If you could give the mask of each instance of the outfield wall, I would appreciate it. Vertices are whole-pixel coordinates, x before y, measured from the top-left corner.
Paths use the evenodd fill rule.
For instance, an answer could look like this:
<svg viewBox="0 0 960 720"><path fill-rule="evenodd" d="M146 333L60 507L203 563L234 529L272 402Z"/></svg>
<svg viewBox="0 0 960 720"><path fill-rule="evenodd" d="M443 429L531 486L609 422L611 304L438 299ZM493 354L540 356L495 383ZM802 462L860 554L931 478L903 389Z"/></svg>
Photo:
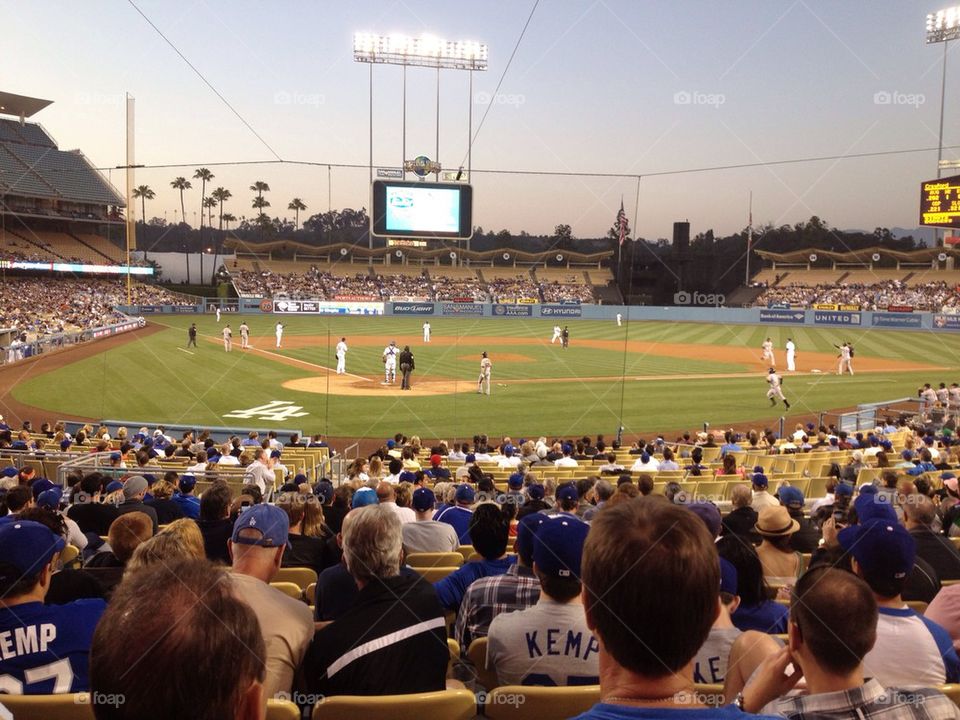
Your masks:
<svg viewBox="0 0 960 720"><path fill-rule="evenodd" d="M149 318L150 314L171 313L195 313L212 314L218 305L224 313L269 314L280 316L309 315L337 315L376 316L490 318L516 317L554 320L559 323L580 319L614 321L619 313L624 320L643 321L715 323L757 325L870 328L912 330L960 331L960 315L919 312L844 311L676 306L631 306L579 304L511 304L436 302L346 302L309 300L305 301L289 300L277 301L255 298L243 298L220 301L208 299L196 306L145 306L122 309Z"/></svg>

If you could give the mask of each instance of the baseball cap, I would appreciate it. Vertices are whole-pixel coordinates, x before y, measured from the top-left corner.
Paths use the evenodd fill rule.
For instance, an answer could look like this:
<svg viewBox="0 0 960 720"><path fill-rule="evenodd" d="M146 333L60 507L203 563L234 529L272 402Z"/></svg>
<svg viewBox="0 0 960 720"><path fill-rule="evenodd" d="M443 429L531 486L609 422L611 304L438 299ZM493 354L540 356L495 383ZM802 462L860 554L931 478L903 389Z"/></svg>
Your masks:
<svg viewBox="0 0 960 720"><path fill-rule="evenodd" d="M835 495L840 495L853 496L853 487L851 484L844 482L838 482L835 487L834 493Z"/></svg>
<svg viewBox="0 0 960 720"><path fill-rule="evenodd" d="M783 505L789 507L802 507L804 504L804 497L803 493L799 488L791 486L783 486L778 491L778 497Z"/></svg>
<svg viewBox="0 0 960 720"><path fill-rule="evenodd" d="M126 499L130 499L147 490L149 486L147 480L142 476L132 476L126 480L123 486L124 498Z"/></svg>
<svg viewBox="0 0 960 720"><path fill-rule="evenodd" d="M579 579L584 542L589 531L589 526L580 520L566 516L547 517L534 534L533 543L533 560L539 570L548 575Z"/></svg>
<svg viewBox="0 0 960 720"><path fill-rule="evenodd" d="M531 484L527 489L528 497L532 500L543 500L545 496L545 490L542 484L537 483L535 484Z"/></svg>
<svg viewBox="0 0 960 720"><path fill-rule="evenodd" d="M57 535L44 525L33 521L19 520L0 524L0 580L6 586L22 577L29 577L35 575L48 563L55 553L60 552L65 546L65 539Z"/></svg>
<svg viewBox="0 0 960 720"><path fill-rule="evenodd" d="M695 502L685 506L697 515L702 519L711 535L712 538L716 538L720 534L721 526L721 515L719 510L713 503L707 502Z"/></svg>
<svg viewBox="0 0 960 720"><path fill-rule="evenodd" d="M0 471L0 477L6 477L10 478L18 476L18 471L16 467L9 466Z"/></svg>
<svg viewBox="0 0 960 720"><path fill-rule="evenodd" d="M432 465L435 467L439 467L442 461L442 457L438 454L433 454L430 457L431 466Z"/></svg>
<svg viewBox="0 0 960 720"><path fill-rule="evenodd" d="M534 537L539 527L547 518L545 514L537 512L527 514L518 522L515 549L518 555L525 565L532 566L533 560L533 543Z"/></svg>
<svg viewBox="0 0 960 720"><path fill-rule="evenodd" d="M916 554L915 541L908 531L898 523L878 520L845 528L838 533L838 540L842 548L853 556L860 565L866 578L890 580L903 580L909 573L914 565Z"/></svg>
<svg viewBox="0 0 960 720"><path fill-rule="evenodd" d="M720 592L726 593L736 596L738 593L738 574L735 566L725 559L719 557L720 571Z"/></svg>
<svg viewBox="0 0 960 720"><path fill-rule="evenodd" d="M270 454L270 458L272 459L276 459L281 457L281 452L278 450L272 450Z"/></svg>
<svg viewBox="0 0 960 720"><path fill-rule="evenodd" d="M63 493L62 489L58 487L54 487L43 492L37 497L36 502L37 506L55 510L59 509L60 502L62 498Z"/></svg>
<svg viewBox="0 0 960 720"><path fill-rule="evenodd" d="M280 547L287 544L289 528L289 517L285 511L275 505L263 504L258 504L250 507L241 514L235 523L232 536L232 542L236 544L255 545L262 547ZM255 535L248 531L257 531L260 535Z"/></svg>
<svg viewBox="0 0 960 720"><path fill-rule="evenodd" d="M436 497L434 493L431 489L430 488L417 488L413 493L412 498L412 505L414 509L419 512L424 512L433 508L436 502Z"/></svg>
<svg viewBox="0 0 960 720"><path fill-rule="evenodd" d="M411 471L407 470L402 472L398 475L398 482L409 482L413 483L416 482L416 474Z"/></svg>
<svg viewBox="0 0 960 720"><path fill-rule="evenodd" d="M112 493L123 488L123 483L117 480L114 480L107 484L106 489L105 487L107 493Z"/></svg>
<svg viewBox="0 0 960 720"><path fill-rule="evenodd" d="M334 488L331 482L327 480L319 480L314 487L314 494L324 503L328 503L334 498Z"/></svg>
<svg viewBox="0 0 960 720"><path fill-rule="evenodd" d="M752 477L752 482L754 486L761 487L768 487L768 478L762 473L755 473Z"/></svg>
<svg viewBox="0 0 960 720"><path fill-rule="evenodd" d="M191 474L183 474L180 478L178 484L181 491L188 492L192 490L195 486L197 481L195 476Z"/></svg>
<svg viewBox="0 0 960 720"><path fill-rule="evenodd" d="M109 457L111 461L117 461L121 459L121 453L117 452L112 452Z"/></svg>
<svg viewBox="0 0 960 720"><path fill-rule="evenodd" d="M379 503L375 490L368 487L361 487L356 490L353 496L351 506L354 509Z"/></svg>
<svg viewBox="0 0 960 720"><path fill-rule="evenodd" d="M470 453L465 456L465 463L475 463L476 461L476 457L474 453Z"/></svg>
<svg viewBox="0 0 960 720"><path fill-rule="evenodd" d="M571 500L576 501L580 498L576 486L572 483L568 484L564 485L557 490L556 496L557 500Z"/></svg>
<svg viewBox="0 0 960 720"><path fill-rule="evenodd" d="M39 478L31 484L31 489L34 500L36 500L42 493L55 487L54 483L44 478Z"/></svg>
<svg viewBox="0 0 960 720"><path fill-rule="evenodd" d="M394 440L390 439L389 441L388 439L386 445L388 449L392 449L394 448L396 444Z"/></svg>
<svg viewBox="0 0 960 720"><path fill-rule="evenodd" d="M892 505L885 497L870 493L859 495L854 502L854 508L856 512L859 523L863 524L874 521L882 521L896 524L898 520L896 513Z"/></svg>
<svg viewBox="0 0 960 720"><path fill-rule="evenodd" d="M304 483L308 483L308 479L306 475L302 473L297 473L294 477L292 482L298 486Z"/></svg>
<svg viewBox="0 0 960 720"><path fill-rule="evenodd" d="M517 472L510 475L508 479L508 487L514 489L518 489L523 487L524 476L522 472Z"/></svg>
<svg viewBox="0 0 960 720"><path fill-rule="evenodd" d="M641 462L645 464L649 462L650 460L650 455L646 452L642 452L640 456Z"/></svg>
<svg viewBox="0 0 960 720"><path fill-rule="evenodd" d="M63 451L67 450L71 445L72 443L69 439L65 439L60 442L60 449Z"/></svg>
<svg viewBox="0 0 960 720"><path fill-rule="evenodd" d="M457 487L455 495L455 500L458 502L474 502L475 498L475 491L469 484L462 484Z"/></svg>

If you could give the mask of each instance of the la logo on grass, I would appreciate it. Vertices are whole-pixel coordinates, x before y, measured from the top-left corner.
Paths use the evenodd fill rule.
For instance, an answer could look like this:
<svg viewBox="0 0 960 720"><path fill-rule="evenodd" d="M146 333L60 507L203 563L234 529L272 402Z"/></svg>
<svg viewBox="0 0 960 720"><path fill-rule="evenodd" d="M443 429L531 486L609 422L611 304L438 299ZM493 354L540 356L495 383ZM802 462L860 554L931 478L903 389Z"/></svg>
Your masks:
<svg viewBox="0 0 960 720"><path fill-rule="evenodd" d="M228 418L253 419L281 422L291 418L306 416L310 413L304 411L302 406L296 405L289 401L272 401L266 404L244 410L236 410L222 416Z"/></svg>

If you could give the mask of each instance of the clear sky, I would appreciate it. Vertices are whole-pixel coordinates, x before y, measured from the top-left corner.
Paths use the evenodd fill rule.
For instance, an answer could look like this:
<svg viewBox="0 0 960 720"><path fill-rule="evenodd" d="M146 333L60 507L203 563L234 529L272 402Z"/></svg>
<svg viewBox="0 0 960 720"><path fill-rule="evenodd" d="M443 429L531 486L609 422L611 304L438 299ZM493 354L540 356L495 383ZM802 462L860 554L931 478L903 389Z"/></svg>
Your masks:
<svg viewBox="0 0 960 720"><path fill-rule="evenodd" d="M914 0L541 0L472 152L474 168L648 173L792 158L937 146L942 46L924 44L924 17L942 4ZM534 0L434 1L136 0L137 4L284 160L366 164L368 160L368 66L352 62L353 31L394 32L486 41L490 48L490 70L474 74L475 130L525 22ZM136 179L158 192L146 212L173 221L180 199L168 182L202 164L276 159L127 2L112 0L69 2L0 0L0 23L5 27L0 89L56 101L36 116L63 148L80 148L101 168L124 163L124 92L135 96L137 163L187 165L181 169L140 170ZM634 218L635 180L474 174L476 223L486 228L550 232L556 223L569 223L577 236L601 235L612 223L622 195L630 221L646 238L668 237L673 220L690 219L693 231L735 232L746 225L748 191L754 190L754 222L794 223L816 213L839 228L916 227L920 181L936 176L936 151L909 155L643 178L638 217ZM258 178L271 184L271 213L291 216L286 203L299 195L313 212L326 209L329 188L333 207L368 205L367 170L334 169L330 188L326 168L267 165L210 167L234 198L227 208L236 215L251 215L249 185ZM463 162L467 146L468 73L448 71L441 75L440 153L435 153L436 71L408 70L407 157L424 154L454 168ZM398 166L401 152L401 69L383 65L374 72L375 165ZM960 60L955 42L950 43L944 145L959 144ZM188 196L188 220L199 205L199 189Z"/></svg>

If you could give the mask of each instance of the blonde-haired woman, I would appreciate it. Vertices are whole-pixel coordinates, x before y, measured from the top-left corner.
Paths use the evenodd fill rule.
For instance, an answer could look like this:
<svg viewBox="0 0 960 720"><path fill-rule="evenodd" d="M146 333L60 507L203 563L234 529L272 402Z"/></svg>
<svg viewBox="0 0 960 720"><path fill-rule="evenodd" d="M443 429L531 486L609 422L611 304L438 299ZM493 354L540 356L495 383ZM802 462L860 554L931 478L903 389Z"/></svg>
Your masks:
<svg viewBox="0 0 960 720"><path fill-rule="evenodd" d="M180 519L175 521L155 536L138 545L126 566L125 575L144 567L160 563L167 564L186 559L204 559L206 554L202 535L196 523L189 519Z"/></svg>

